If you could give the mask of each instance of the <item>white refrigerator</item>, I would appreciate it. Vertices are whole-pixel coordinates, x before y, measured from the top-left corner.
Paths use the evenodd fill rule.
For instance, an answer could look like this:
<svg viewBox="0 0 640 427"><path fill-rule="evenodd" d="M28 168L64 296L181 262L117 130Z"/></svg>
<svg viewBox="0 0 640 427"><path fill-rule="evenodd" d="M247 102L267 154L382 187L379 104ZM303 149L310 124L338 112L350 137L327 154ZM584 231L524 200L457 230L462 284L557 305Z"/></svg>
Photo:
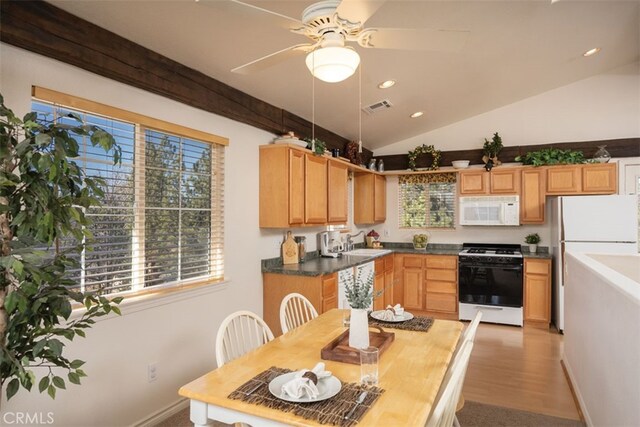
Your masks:
<svg viewBox="0 0 640 427"><path fill-rule="evenodd" d="M551 221L551 249L554 259L553 284L553 316L556 326L561 332L564 328L564 290L565 252L608 253L633 254L638 252L638 197L634 195L608 195L606 196L565 196L550 199Z"/></svg>

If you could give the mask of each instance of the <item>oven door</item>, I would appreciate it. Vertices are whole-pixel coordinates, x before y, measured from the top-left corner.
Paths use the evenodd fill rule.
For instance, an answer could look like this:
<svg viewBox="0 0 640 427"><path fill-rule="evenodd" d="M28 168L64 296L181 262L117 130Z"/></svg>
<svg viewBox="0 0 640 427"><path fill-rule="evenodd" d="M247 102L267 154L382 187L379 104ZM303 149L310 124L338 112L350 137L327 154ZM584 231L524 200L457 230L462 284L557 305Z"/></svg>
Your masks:
<svg viewBox="0 0 640 427"><path fill-rule="evenodd" d="M521 263L512 265L498 265L486 263L465 263L461 257L459 264L459 299L460 303L510 307L523 307L523 269Z"/></svg>

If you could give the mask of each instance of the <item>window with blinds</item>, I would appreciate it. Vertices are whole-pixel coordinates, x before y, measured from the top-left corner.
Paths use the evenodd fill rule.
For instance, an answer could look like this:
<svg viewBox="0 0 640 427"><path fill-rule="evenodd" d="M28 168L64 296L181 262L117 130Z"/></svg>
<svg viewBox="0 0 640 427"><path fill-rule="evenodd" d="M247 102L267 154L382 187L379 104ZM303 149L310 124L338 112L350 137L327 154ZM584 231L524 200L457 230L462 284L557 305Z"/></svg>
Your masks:
<svg viewBox="0 0 640 427"><path fill-rule="evenodd" d="M224 145L202 141L151 128L144 123L126 121L34 99L31 109L38 114L38 120L47 123L55 121L77 125L76 121L66 116L71 112L80 116L84 123L98 126L110 133L122 150L121 164L113 165L112 157L99 147L93 147L88 138L76 135L80 154L74 160L88 176L100 178L105 182L102 206L89 208L84 214L91 220L90 230L93 235L91 241L76 242L71 239L57 242L56 250L66 250L79 244L83 249L79 259L80 268L68 272L81 290L105 294L140 291L150 287L173 286L197 282L222 280L224 275L223 243L224 215Z"/></svg>
<svg viewBox="0 0 640 427"><path fill-rule="evenodd" d="M435 173L433 174L425 174L403 175L399 176L399 195L398 199L399 215L399 228L430 228L451 229L455 228L456 186L456 173Z"/></svg>

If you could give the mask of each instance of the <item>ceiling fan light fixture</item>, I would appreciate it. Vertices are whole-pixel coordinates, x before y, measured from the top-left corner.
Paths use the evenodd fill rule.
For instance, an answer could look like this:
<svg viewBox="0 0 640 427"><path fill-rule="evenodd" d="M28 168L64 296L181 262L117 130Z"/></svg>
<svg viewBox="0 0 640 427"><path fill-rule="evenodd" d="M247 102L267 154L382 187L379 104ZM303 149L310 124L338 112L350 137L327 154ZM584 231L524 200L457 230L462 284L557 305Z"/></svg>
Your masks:
<svg viewBox="0 0 640 427"><path fill-rule="evenodd" d="M418 111L413 113L410 116L410 118L416 118L420 117L425 113L421 111Z"/></svg>
<svg viewBox="0 0 640 427"><path fill-rule="evenodd" d="M381 82L378 86L378 88L382 89L386 89L391 87L395 85L397 81L393 80L387 80L383 82Z"/></svg>
<svg viewBox="0 0 640 427"><path fill-rule="evenodd" d="M334 83L342 81L352 76L360 64L360 58L357 52L349 47L333 46L328 46L317 49L309 53L306 58L306 64L313 76L325 82Z"/></svg>

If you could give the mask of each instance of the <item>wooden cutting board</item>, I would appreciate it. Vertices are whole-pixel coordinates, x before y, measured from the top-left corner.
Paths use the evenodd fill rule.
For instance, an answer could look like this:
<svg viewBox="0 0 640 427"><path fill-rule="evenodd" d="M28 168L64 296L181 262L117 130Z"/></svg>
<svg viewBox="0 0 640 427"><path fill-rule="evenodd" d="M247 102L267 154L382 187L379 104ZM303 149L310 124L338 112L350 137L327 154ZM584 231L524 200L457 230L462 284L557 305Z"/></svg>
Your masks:
<svg viewBox="0 0 640 427"><path fill-rule="evenodd" d="M287 236L285 240L282 245L282 250L283 264L298 264L298 247L292 236L291 231L287 231Z"/></svg>

